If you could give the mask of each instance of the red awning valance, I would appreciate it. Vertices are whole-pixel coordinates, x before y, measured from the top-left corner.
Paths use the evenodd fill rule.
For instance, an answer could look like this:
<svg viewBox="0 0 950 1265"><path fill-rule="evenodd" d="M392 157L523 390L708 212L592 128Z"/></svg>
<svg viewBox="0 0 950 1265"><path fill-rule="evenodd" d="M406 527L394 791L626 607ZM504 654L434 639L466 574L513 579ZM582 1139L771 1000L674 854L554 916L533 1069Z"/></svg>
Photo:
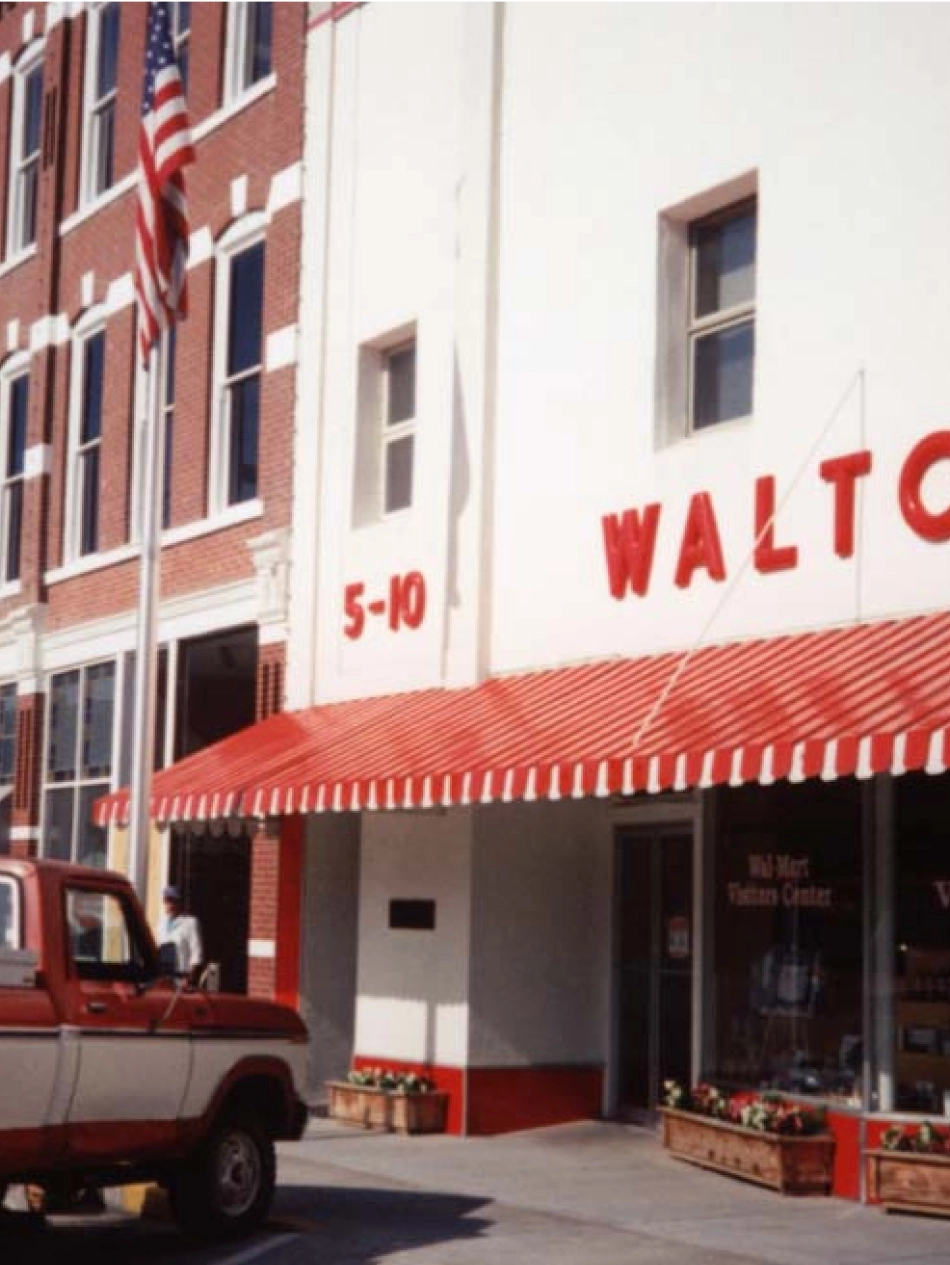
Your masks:
<svg viewBox="0 0 950 1265"><path fill-rule="evenodd" d="M436 689L329 704L272 717L162 771L154 778L151 816L163 821L335 811L381 810L649 792L742 783L946 770L950 761L950 612L707 648L495 678L465 690ZM130 797L125 789L100 800L95 813L100 824L127 821Z"/></svg>

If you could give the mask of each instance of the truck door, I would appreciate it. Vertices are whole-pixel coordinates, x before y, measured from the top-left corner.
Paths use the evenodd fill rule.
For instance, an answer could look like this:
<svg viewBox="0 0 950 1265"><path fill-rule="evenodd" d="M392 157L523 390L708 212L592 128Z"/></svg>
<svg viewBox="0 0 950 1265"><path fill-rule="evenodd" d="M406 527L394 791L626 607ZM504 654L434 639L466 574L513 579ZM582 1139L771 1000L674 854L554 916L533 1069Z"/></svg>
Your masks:
<svg viewBox="0 0 950 1265"><path fill-rule="evenodd" d="M145 1156L173 1146L191 1067L191 1013L195 998L177 996L169 983L155 983L153 952L127 893L115 888L107 890L77 880L65 888L65 916L67 921L68 971L72 1018L79 1030L80 1060L75 1092L69 1111L69 1145L72 1150L103 1158Z"/></svg>
<svg viewBox="0 0 950 1265"><path fill-rule="evenodd" d="M61 1031L53 1002L47 988L37 981L35 968L24 945L24 894L20 880L12 875L0 875L0 1135L3 1139L0 1169L9 1173L49 1159L64 1142L64 1105L69 1086L63 1084L64 1094L56 1090L74 1070L74 1062L65 1049L61 1058Z"/></svg>

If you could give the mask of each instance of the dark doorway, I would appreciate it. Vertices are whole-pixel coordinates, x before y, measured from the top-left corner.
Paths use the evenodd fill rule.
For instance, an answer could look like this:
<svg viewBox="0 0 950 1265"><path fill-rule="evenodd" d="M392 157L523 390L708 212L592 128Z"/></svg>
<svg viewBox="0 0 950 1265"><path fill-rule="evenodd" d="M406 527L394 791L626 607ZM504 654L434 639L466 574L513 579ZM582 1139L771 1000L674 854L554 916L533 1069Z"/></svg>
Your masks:
<svg viewBox="0 0 950 1265"><path fill-rule="evenodd" d="M169 880L181 889L186 909L198 918L201 928L206 962L219 963L221 990L244 993L247 989L250 892L250 840L245 832L235 837L227 833L218 836L173 830L171 840L169 867Z"/></svg>
<svg viewBox="0 0 950 1265"><path fill-rule="evenodd" d="M693 885L693 843L691 833L682 829L626 830L618 838L619 947L618 952L618 1100L622 1114L652 1112L659 1103L664 1079L690 1080L692 993L694 954Z"/></svg>
<svg viewBox="0 0 950 1265"><path fill-rule="evenodd" d="M245 832L199 833L177 830L172 835L169 862L169 881L181 887L187 910L198 918L202 929L206 961L219 963L222 990L246 992L250 897L250 838ZM254 723L256 715L258 646L256 627L234 629L180 643L176 687L175 759L180 759L202 749Z"/></svg>

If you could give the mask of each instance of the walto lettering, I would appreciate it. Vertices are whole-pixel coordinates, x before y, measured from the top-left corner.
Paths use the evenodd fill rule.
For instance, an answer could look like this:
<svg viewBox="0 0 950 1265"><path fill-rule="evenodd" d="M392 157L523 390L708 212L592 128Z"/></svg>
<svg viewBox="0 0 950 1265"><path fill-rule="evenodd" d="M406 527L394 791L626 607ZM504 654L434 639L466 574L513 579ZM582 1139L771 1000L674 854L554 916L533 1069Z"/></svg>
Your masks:
<svg viewBox="0 0 950 1265"><path fill-rule="evenodd" d="M609 592L617 601L631 593L643 598L649 591L664 507L654 502L603 516L601 522ZM911 532L928 543L950 542L950 505L938 510L924 503L921 489L928 474L938 462L950 461L950 430L937 430L920 440L905 459L898 478L897 499L901 516ZM688 588L699 571L717 583L728 579L728 565L724 554L715 503L709 491L696 491L690 498L682 525L673 578L676 587ZM819 478L828 485L833 508L831 549L843 560L854 556L858 481L872 474L873 453L862 449L823 461L818 468ZM799 565L799 547L792 541L779 542L775 517L778 498L775 475L767 474L755 480L751 510L753 564L757 573L766 574L793 569Z"/></svg>

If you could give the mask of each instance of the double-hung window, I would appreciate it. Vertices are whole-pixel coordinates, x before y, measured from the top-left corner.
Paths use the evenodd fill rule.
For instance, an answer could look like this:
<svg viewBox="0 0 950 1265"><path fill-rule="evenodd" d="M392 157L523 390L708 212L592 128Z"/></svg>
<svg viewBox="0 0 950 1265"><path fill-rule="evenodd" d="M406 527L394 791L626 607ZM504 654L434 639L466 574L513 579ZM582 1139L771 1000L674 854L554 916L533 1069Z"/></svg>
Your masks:
<svg viewBox="0 0 950 1265"><path fill-rule="evenodd" d="M115 130L117 107L117 82L120 18L120 5L112 1L89 9L86 61L84 161L83 195L85 201L91 201L111 187L114 181L115 149Z"/></svg>
<svg viewBox="0 0 950 1265"><path fill-rule="evenodd" d="M66 552L68 557L73 558L98 552L99 545L100 494L103 408L104 402L105 331L100 330L87 336L77 345L74 362L78 369L77 415L74 421L74 445L71 466L70 502L71 508Z"/></svg>
<svg viewBox="0 0 950 1265"><path fill-rule="evenodd" d="M416 345L414 341L383 353L382 359L382 443L383 447L382 512L387 514L407 508L412 505L416 418Z"/></svg>
<svg viewBox="0 0 950 1265"><path fill-rule="evenodd" d="M229 37L228 97L237 98L272 72L272 38L273 4L265 2L239 2L228 4Z"/></svg>
<svg viewBox="0 0 950 1265"><path fill-rule="evenodd" d="M220 425L217 448L218 483L215 509L220 509L253 499L258 495L261 392L263 369L263 317L265 248L262 240L222 259L224 290L219 292L223 321L223 371L220 382L219 407Z"/></svg>
<svg viewBox="0 0 950 1265"><path fill-rule="evenodd" d="M13 82L13 103L10 142L8 206L7 255L11 256L25 250L35 242L40 161L43 78L43 63L32 57L15 71Z"/></svg>
<svg viewBox="0 0 950 1265"><path fill-rule="evenodd" d="M688 402L690 429L694 430L752 415L755 347L756 253L757 220L755 200L749 200L689 225L690 264L688 330Z"/></svg>
<svg viewBox="0 0 950 1265"><path fill-rule="evenodd" d="M109 790L112 771L113 725L115 694L115 663L107 662L55 674L49 684L49 713L44 788L42 846L43 856L104 866L106 858L106 832L92 822L92 811L95 801Z"/></svg>
<svg viewBox="0 0 950 1265"><path fill-rule="evenodd" d="M4 379L0 385L0 453L2 457L2 483L0 487L0 584L13 583L20 578L26 443L28 411L29 383L28 372Z"/></svg>
<svg viewBox="0 0 950 1265"><path fill-rule="evenodd" d="M17 687L15 683L0 685L0 786L9 787L13 785L15 773L16 729L17 719Z"/></svg>

